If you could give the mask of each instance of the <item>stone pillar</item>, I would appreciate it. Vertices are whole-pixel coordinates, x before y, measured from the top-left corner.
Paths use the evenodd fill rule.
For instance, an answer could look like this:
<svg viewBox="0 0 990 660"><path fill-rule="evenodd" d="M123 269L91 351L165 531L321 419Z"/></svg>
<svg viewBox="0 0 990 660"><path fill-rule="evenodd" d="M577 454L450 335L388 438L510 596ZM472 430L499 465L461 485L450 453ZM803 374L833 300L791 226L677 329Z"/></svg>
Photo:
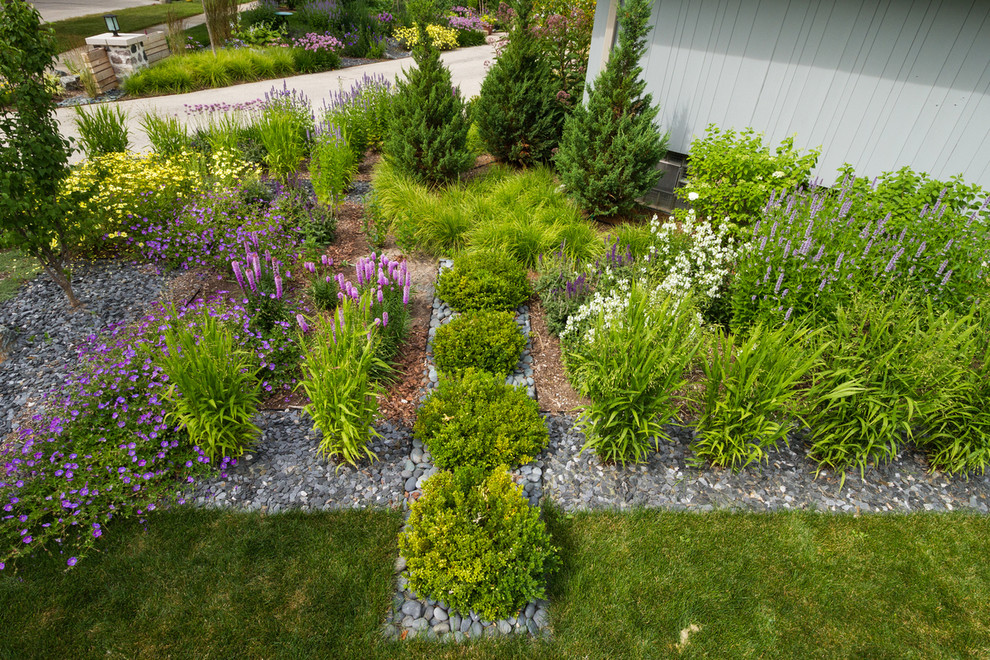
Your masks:
<svg viewBox="0 0 990 660"><path fill-rule="evenodd" d="M122 79L136 71L147 67L149 63L146 55L144 43L148 36L144 34L128 34L122 33L115 37L112 33L106 33L86 38L86 44L104 49L107 53L112 66L118 78Z"/></svg>

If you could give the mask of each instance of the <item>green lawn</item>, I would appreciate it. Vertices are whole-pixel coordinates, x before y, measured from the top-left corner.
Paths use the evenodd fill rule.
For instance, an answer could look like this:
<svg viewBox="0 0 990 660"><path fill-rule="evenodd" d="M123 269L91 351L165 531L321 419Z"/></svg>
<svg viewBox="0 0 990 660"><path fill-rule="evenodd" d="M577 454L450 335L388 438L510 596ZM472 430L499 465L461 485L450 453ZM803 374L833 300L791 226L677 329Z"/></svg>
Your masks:
<svg viewBox="0 0 990 660"><path fill-rule="evenodd" d="M137 32L156 25L164 24L166 20L166 12L171 8L180 18L186 18L203 13L202 4L199 0L188 2L178 2L157 4L123 9L113 12L118 18L121 32ZM107 11L51 23L59 44L66 48L81 46L85 38L106 32L106 25L103 18Z"/></svg>
<svg viewBox="0 0 990 660"><path fill-rule="evenodd" d="M765 514L643 512L628 514L583 514L568 518L550 510L549 521L565 565L551 583L552 642L517 639L441 647L423 642L397 644L381 642L377 633L392 594L392 568L401 514L394 512L344 512L263 516L182 509L152 516L147 535L136 522L111 526L101 552L66 573L64 557L44 557L15 574L0 572L0 657L206 657L461 658L870 657L986 657L990 652L990 518L966 515L842 516L806 513ZM684 647L678 647L681 631L697 625Z"/></svg>
<svg viewBox="0 0 990 660"><path fill-rule="evenodd" d="M0 303L13 297L22 282L34 276L40 270L37 260L16 249L0 249Z"/></svg>

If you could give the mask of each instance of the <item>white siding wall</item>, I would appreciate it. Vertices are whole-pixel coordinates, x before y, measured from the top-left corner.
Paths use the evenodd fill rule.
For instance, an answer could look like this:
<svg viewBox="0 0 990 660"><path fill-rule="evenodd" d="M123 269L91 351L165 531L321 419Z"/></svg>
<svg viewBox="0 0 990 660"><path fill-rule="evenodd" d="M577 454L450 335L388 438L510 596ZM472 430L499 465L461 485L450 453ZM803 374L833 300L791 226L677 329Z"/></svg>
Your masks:
<svg viewBox="0 0 990 660"><path fill-rule="evenodd" d="M791 134L800 148L823 147L816 174L830 184L839 165L852 162L858 173L871 176L907 165L941 179L962 173L966 180L990 189L990 0L654 0L652 42L643 64L649 90L660 104L662 128L670 131L670 150L686 153L693 137L702 135L708 123L740 129L750 126L765 134L774 145ZM608 46L603 34L617 0L599 0L588 77L593 82Z"/></svg>

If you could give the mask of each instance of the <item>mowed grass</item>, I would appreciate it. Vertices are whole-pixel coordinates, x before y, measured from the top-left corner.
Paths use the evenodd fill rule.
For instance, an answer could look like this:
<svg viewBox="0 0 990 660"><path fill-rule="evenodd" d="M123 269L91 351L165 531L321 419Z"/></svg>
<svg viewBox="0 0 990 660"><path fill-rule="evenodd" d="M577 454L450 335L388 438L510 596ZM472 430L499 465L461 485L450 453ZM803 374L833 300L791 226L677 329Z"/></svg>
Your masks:
<svg viewBox="0 0 990 660"><path fill-rule="evenodd" d="M380 631L381 620L393 594L393 573L402 513L358 511L311 514L297 513L269 516L182 509L150 516L147 534L136 521L110 526L100 554L90 556L66 573L64 556L42 557L14 576L9 569L0 573L0 657L21 658L148 658L359 657Z"/></svg>
<svg viewBox="0 0 990 660"><path fill-rule="evenodd" d="M96 13L50 23L55 31L56 38L60 44L75 45L81 44L86 38L107 32L106 25L103 16L111 12L117 16L121 32L138 32L150 27L166 23L166 13L171 9L179 18L186 18L204 13L200 0L188 2L180 2L153 4L145 6L121 9L116 11Z"/></svg>
<svg viewBox="0 0 990 660"><path fill-rule="evenodd" d="M0 249L0 303L12 298L16 293L21 283L35 276L40 269L38 261L18 249Z"/></svg>
<svg viewBox="0 0 990 660"><path fill-rule="evenodd" d="M563 515L550 508L547 519L563 557L563 570L550 581L552 640L509 639L443 646L418 640L399 644L382 641L378 633L392 595L392 572L401 513L356 511L268 516L182 510L152 516L147 535L136 522L115 526L101 552L66 573L63 557L43 558L15 575L0 572L0 657L51 657L614 658L986 657L990 652L990 521L982 516L933 514L850 517L808 513L769 514L640 512Z"/></svg>
<svg viewBox="0 0 990 660"><path fill-rule="evenodd" d="M703 514L645 511L632 514L583 514L554 523L555 539L561 548L565 568L552 585L554 631L561 657L732 657L821 658L990 657L990 520L983 516L938 514L843 516L810 513L746 514L720 512ZM684 647L679 646L681 632L696 626Z"/></svg>

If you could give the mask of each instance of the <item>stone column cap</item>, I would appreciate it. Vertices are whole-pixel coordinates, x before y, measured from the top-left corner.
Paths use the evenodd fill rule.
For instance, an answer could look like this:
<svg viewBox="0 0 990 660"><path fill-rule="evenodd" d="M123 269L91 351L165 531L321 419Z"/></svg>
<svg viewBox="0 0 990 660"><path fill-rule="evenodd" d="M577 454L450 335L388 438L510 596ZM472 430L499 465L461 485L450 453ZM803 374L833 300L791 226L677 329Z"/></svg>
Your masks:
<svg viewBox="0 0 990 660"><path fill-rule="evenodd" d="M118 37L109 32L93 36L85 39L86 44L97 46L111 46L128 47L134 44L143 42L147 36L143 33L139 34L131 33L120 33Z"/></svg>

